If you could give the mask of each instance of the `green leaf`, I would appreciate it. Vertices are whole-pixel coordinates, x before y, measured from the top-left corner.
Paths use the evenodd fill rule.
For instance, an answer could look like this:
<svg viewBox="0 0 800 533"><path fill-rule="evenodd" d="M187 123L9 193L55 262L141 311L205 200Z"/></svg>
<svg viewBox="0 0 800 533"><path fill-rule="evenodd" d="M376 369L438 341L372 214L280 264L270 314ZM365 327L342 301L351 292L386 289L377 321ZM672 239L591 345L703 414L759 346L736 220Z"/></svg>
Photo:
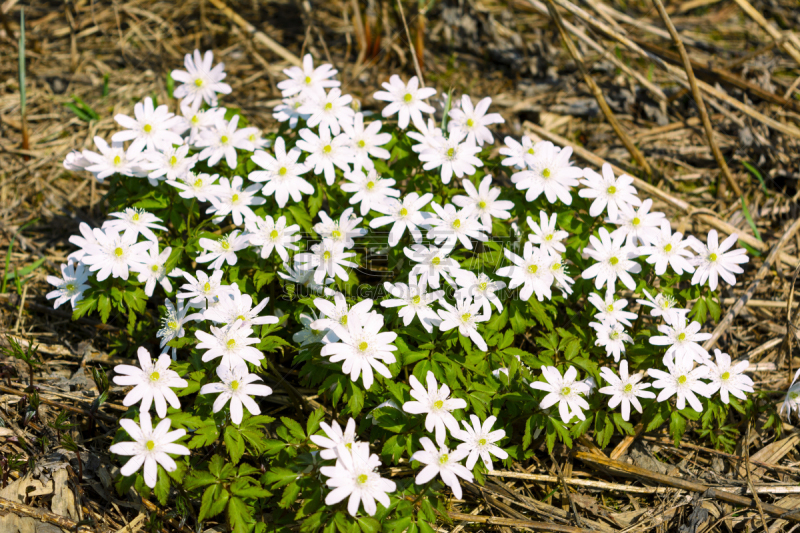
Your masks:
<svg viewBox="0 0 800 533"><path fill-rule="evenodd" d="M300 441L306 440L306 435L301 425L296 421L292 419L285 417L281 417L281 420L286 427L293 436Z"/></svg>
<svg viewBox="0 0 800 533"><path fill-rule="evenodd" d="M759 180L762 189L765 194L769 194L763 177L759 171L755 167L749 163L745 161L741 161L742 165L755 177Z"/></svg>
<svg viewBox="0 0 800 533"><path fill-rule="evenodd" d="M87 297L77 302L77 304L73 311L72 320L75 321L93 311L97 306L97 299L93 297Z"/></svg>
<svg viewBox="0 0 800 533"><path fill-rule="evenodd" d="M759 232L749 210L743 195L740 199L743 213L747 221L755 236L758 240L763 242Z"/></svg>
<svg viewBox="0 0 800 533"><path fill-rule="evenodd" d="M170 480L169 476L162 466L158 466L157 482L154 488L154 493L161 505L166 505L168 500L170 485Z"/></svg>
<svg viewBox="0 0 800 533"><path fill-rule="evenodd" d="M217 482L217 477L207 471L201 470L192 470L184 485L184 489L191 491L211 484Z"/></svg>
<svg viewBox="0 0 800 533"><path fill-rule="evenodd" d="M272 485L272 488L278 488L292 482L298 478L298 473L295 472L287 468L281 467L274 467L263 476L264 482Z"/></svg>
<svg viewBox="0 0 800 533"><path fill-rule="evenodd" d="M244 453L245 449L244 441L239 430L235 427L230 425L225 428L224 441L232 462L237 465L239 461Z"/></svg>
<svg viewBox="0 0 800 533"><path fill-rule="evenodd" d="M680 446L681 439L685 432L686 428L686 419L681 416L677 411L673 411L670 416L670 432L673 437L673 440L676 447Z"/></svg>
<svg viewBox="0 0 800 533"><path fill-rule="evenodd" d="M287 486L279 503L280 507L285 509L291 506L296 502L298 494L300 493L300 487L295 481Z"/></svg>
<svg viewBox="0 0 800 533"><path fill-rule="evenodd" d="M288 207L288 209L294 219L306 232L311 233L313 232L313 226L311 222L311 218L309 214L305 211L301 205L292 205Z"/></svg>
<svg viewBox="0 0 800 533"><path fill-rule="evenodd" d="M228 503L227 511L229 524L233 532L234 533L248 533L248 526L254 523L253 515L253 511L242 499L235 497L231 497Z"/></svg>
<svg viewBox="0 0 800 533"><path fill-rule="evenodd" d="M309 417L306 424L306 433L308 436L315 434L319 427L319 422L324 418L325 412L323 408L319 408L312 413Z"/></svg>
<svg viewBox="0 0 800 533"><path fill-rule="evenodd" d="M203 494L200 511L198 517L198 521L202 521L207 518L213 517L221 513L225 508L228 503L230 494L220 485L214 485L208 487Z"/></svg>
<svg viewBox="0 0 800 533"><path fill-rule="evenodd" d="M230 487L231 492L235 495L241 498L248 498L253 499L270 497L271 493L259 486L253 478L246 477L242 477L233 482Z"/></svg>

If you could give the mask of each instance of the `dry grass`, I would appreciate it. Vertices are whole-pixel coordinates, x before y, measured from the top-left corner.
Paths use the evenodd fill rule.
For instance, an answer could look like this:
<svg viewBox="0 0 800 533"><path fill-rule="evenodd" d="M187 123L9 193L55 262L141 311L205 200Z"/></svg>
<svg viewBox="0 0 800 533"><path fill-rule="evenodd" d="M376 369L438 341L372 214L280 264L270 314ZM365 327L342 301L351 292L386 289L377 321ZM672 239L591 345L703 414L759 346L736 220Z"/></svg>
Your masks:
<svg viewBox="0 0 800 533"><path fill-rule="evenodd" d="M64 405L86 410L95 393L86 363L109 362L106 337L115 329L87 319L73 324L68 313L52 311L44 299L47 273L53 273L71 250L67 240L81 221L96 225L103 218L105 185L63 170L61 163L68 150L90 148L95 135L107 138L115 130L114 113L129 113L134 102L148 94L167 102L166 75L193 48L213 49L226 66L234 92L224 105L240 108L260 128L274 127L270 109L280 96L274 85L288 62L235 24L209 1L27 2L27 122L30 148L23 149L17 64L20 2L7 0L0 6L0 247L6 251L12 238L9 273L44 259L18 290L13 279L0 297L0 331L40 344L46 364L36 375L41 397L59 405L42 407L41 420L22 425L25 397L11 392L0 396L0 452L5 459L27 459L22 440L36 450L36 439L53 432L45 427ZM745 201L733 196L715 160L688 86L681 83L682 64L655 6L648 2L602 4L597 0L582 3L590 18L570 14L567 0L556 1L568 26L584 33L575 42L590 77L597 83L615 118L654 171L647 180L663 191L729 223L744 234L759 235L764 253L753 259L739 285L723 290L723 312L727 312L751 285L768 252L798 217L800 120L797 8L790 0L757 1L754 10L767 18L768 26L746 14L744 0L692 0L665 6L684 43L698 81L717 88L717 94L702 90L716 142ZM422 59L425 81L441 90L491 96L506 120L502 134L521 136L527 120L644 178L603 114L542 5L533 0L437 1L422 19L412 1L404 5L411 33L426 28ZM307 52L338 67L345 90L360 98L366 108L374 106L370 94L392 72L415 73L409 45L395 2L343 0L323 2L254 0L231 3L236 13L298 57ZM747 531L763 527L755 506L738 507L658 480L662 488L651 493L619 491L601 483L631 483L629 478L558 450L566 482L593 480L601 485L572 484L574 501L585 527L600 531ZM764 503L790 509L798 507L798 431L787 424L781 438L754 425L746 446L741 441L733 456L713 452L702 441L677 449L659 433L620 443L621 461L662 473L735 488L743 495L748 482L742 457L749 450L753 481ZM143 527L162 512L129 496L118 499L109 484L114 472L99 466L114 425L101 422L93 433L73 431L93 469L77 484L75 455L37 456L38 463L54 461L36 474L54 483L27 496L0 489L0 496L23 504L18 516L38 507L75 522L88 518L99 531ZM800 361L791 354L798 314L792 287L796 264L774 261L717 344L734 357L757 363L756 388L784 391ZM482 528L534 527L530 520L575 526L574 518L552 461L537 460L506 478L492 478L485 488L469 487L462 511L475 510ZM698 218L658 200L654 208L668 212L680 230L700 234L710 229ZM100 118L85 122L65 105L83 100ZM676 66L669 70L631 50L633 43ZM782 252L800 258L800 233L784 244ZM791 522L766 514L770 531L790 530ZM1 376L27 375L7 359L0 367ZM9 532L20 519L11 514L0 518L0 530ZM161 530L179 530L179 521L164 517L159 523ZM69 479L54 473L72 457ZM458 514L457 529L471 526ZM15 468L7 481L13 481L23 470ZM744 163L761 173L763 185ZM20 390L25 378L11 380ZM114 403L103 409L116 415ZM23 476L22 487L35 482ZM579 445L593 451L591 441Z"/></svg>

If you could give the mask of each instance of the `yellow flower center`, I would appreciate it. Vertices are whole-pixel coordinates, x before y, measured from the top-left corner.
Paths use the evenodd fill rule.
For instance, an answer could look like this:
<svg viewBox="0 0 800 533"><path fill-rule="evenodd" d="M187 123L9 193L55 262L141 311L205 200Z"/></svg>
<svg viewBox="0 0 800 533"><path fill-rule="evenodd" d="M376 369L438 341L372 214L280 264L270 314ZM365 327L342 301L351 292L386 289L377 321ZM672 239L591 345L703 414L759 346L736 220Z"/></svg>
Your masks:
<svg viewBox="0 0 800 533"><path fill-rule="evenodd" d="M198 78L199 79L196 79L194 83L198 87L202 86L203 82L202 79Z"/></svg>
<svg viewBox="0 0 800 533"><path fill-rule="evenodd" d="M712 253L709 255L709 259L711 262L715 262L718 258L717 254L716 253Z"/></svg>
<svg viewBox="0 0 800 533"><path fill-rule="evenodd" d="M223 241L221 244L221 248L224 250L228 250L230 248L230 244L226 241Z"/></svg>
<svg viewBox="0 0 800 533"><path fill-rule="evenodd" d="M609 259L609 263L612 265L616 265L619 263L619 259L617 257L613 256Z"/></svg>
<svg viewBox="0 0 800 533"><path fill-rule="evenodd" d="M616 187L614 186L609 186L607 190L608 194L612 195L616 193L617 191Z"/></svg>
<svg viewBox="0 0 800 533"><path fill-rule="evenodd" d="M270 238L273 239L273 240L278 238L279 234L277 230L273 229L270 233Z"/></svg>
<svg viewBox="0 0 800 533"><path fill-rule="evenodd" d="M481 446L486 446L487 442L488 441L484 438L480 438L482 439L479 439L478 444Z"/></svg>
<svg viewBox="0 0 800 533"><path fill-rule="evenodd" d="M226 344L227 348L230 349L234 348L236 345L236 340L234 339L229 339Z"/></svg>
<svg viewBox="0 0 800 533"><path fill-rule="evenodd" d="M480 209L485 209L487 205L485 201L481 200L478 205Z"/></svg>
<svg viewBox="0 0 800 533"><path fill-rule="evenodd" d="M400 214L402 216L406 216L408 215L408 211L404 206L402 209L401 207Z"/></svg>
<svg viewBox="0 0 800 533"><path fill-rule="evenodd" d="M549 234L545 236L545 241L552 241L553 237L553 234Z"/></svg>
<svg viewBox="0 0 800 533"><path fill-rule="evenodd" d="M235 380L231 382L231 389L235 391L238 390L238 389L240 385L238 381Z"/></svg>
<svg viewBox="0 0 800 533"><path fill-rule="evenodd" d="M68 283L65 288L66 288L67 291L70 292L74 291L76 287L74 284L70 283Z"/></svg>
<svg viewBox="0 0 800 533"><path fill-rule="evenodd" d="M357 480L359 484L363 484L367 482L368 481L368 477L366 474L362 474L358 476Z"/></svg>
<svg viewBox="0 0 800 533"><path fill-rule="evenodd" d="M134 213L132 217L132 219L134 222L138 222L140 218L140 217L139 213Z"/></svg>
<svg viewBox="0 0 800 533"><path fill-rule="evenodd" d="M533 148L529 148L529 150L527 152L528 154L533 155L535 154L535 152Z"/></svg>
<svg viewBox="0 0 800 533"><path fill-rule="evenodd" d="M206 282L203 286L203 288L204 292L208 292L211 290L211 286L209 282Z"/></svg>
<svg viewBox="0 0 800 533"><path fill-rule="evenodd" d="M433 405L436 410L441 409L443 406L443 401L441 400L436 400Z"/></svg>
<svg viewBox="0 0 800 533"><path fill-rule="evenodd" d="M167 324L168 328L172 330L176 330L178 327L178 325L176 321L169 321Z"/></svg>
<svg viewBox="0 0 800 533"><path fill-rule="evenodd" d="M447 151L447 156L451 158L454 156L455 150L454 148L449 148Z"/></svg>
<svg viewBox="0 0 800 533"><path fill-rule="evenodd" d="M154 264L151 268L152 272L157 272L159 270L159 266Z"/></svg>
<svg viewBox="0 0 800 533"><path fill-rule="evenodd" d="M432 259L432 264L437 266L439 265L441 261L439 257L437 256Z"/></svg>
<svg viewBox="0 0 800 533"><path fill-rule="evenodd" d="M324 107L325 111L329 111L333 108L333 104L331 102L327 102Z"/></svg>
<svg viewBox="0 0 800 533"><path fill-rule="evenodd" d="M628 393L632 392L633 388L633 385L631 384L626 384L623 389L624 393Z"/></svg>
<svg viewBox="0 0 800 533"><path fill-rule="evenodd" d="M567 396L571 394L571 390L570 387L564 387L561 389L561 393L563 396Z"/></svg>
<svg viewBox="0 0 800 533"><path fill-rule="evenodd" d="M363 341L359 343L358 348L362 353L368 349L368 343L364 341Z"/></svg>
<svg viewBox="0 0 800 533"><path fill-rule="evenodd" d="M551 171L547 168L545 168L542 172L542 176L545 178L549 178L551 175Z"/></svg>
<svg viewBox="0 0 800 533"><path fill-rule="evenodd" d="M726 371L720 376L722 380L728 380L730 377L730 373Z"/></svg>
<svg viewBox="0 0 800 533"><path fill-rule="evenodd" d="M620 334L618 331L613 331L609 336L611 340L616 340L619 338Z"/></svg>
<svg viewBox="0 0 800 533"><path fill-rule="evenodd" d="M683 384L685 384L687 380L687 377L684 375L682 375L678 377L677 382L682 385Z"/></svg>
<svg viewBox="0 0 800 533"><path fill-rule="evenodd" d="M333 238L338 239L342 236L341 232L338 230L333 230L331 234Z"/></svg>
<svg viewBox="0 0 800 533"><path fill-rule="evenodd" d="M439 463L443 465L447 463L449 460L449 458L448 454L442 454L439 459Z"/></svg>
<svg viewBox="0 0 800 533"><path fill-rule="evenodd" d="M534 274L538 271L538 265L532 264L533 265L529 265L527 269L529 273Z"/></svg>
<svg viewBox="0 0 800 533"><path fill-rule="evenodd" d="M197 115L193 115L191 119L191 121L193 124L197 124L199 121L199 117Z"/></svg>
<svg viewBox="0 0 800 533"><path fill-rule="evenodd" d="M460 228L461 224L461 223L459 219L455 219L452 224L453 228L457 229Z"/></svg>
<svg viewBox="0 0 800 533"><path fill-rule="evenodd" d="M117 247L116 249L115 247L114 253L117 257L121 257L124 253L123 249L121 247Z"/></svg>
<svg viewBox="0 0 800 533"><path fill-rule="evenodd" d="M672 249L672 245L670 244L668 244L664 246L664 251L666 252L670 252Z"/></svg>
<svg viewBox="0 0 800 533"><path fill-rule="evenodd" d="M238 320L246 321L246 317L243 315L239 315L235 318Z"/></svg>
<svg viewBox="0 0 800 533"><path fill-rule="evenodd" d="M348 450L352 450L352 443L349 442L345 444L345 446Z"/></svg>
<svg viewBox="0 0 800 533"><path fill-rule="evenodd" d="M366 144L364 140L359 140L357 144L359 148L364 148Z"/></svg>
<svg viewBox="0 0 800 533"><path fill-rule="evenodd" d="M466 322L470 320L471 316L471 313L465 313L461 316L462 320L462 321Z"/></svg>
<svg viewBox="0 0 800 533"><path fill-rule="evenodd" d="M468 119L466 123L467 126L470 127L470 128L474 126L474 122L473 119Z"/></svg>
<svg viewBox="0 0 800 533"><path fill-rule="evenodd" d="M152 451L155 447L155 442L152 440L148 440L146 443L146 447L148 451Z"/></svg>
<svg viewBox="0 0 800 533"><path fill-rule="evenodd" d="M159 372L152 372L149 377L150 380L153 381L157 381L160 379L160 375Z"/></svg>
<svg viewBox="0 0 800 533"><path fill-rule="evenodd" d="M488 283L487 282L483 282L479 284L479 289L482 291L486 290Z"/></svg>
<svg viewBox="0 0 800 533"><path fill-rule="evenodd" d="M796 400L800 394L800 393L796 392L791 392L789 395L792 400Z"/></svg>
<svg viewBox="0 0 800 533"><path fill-rule="evenodd" d="M375 186L375 182L373 181L369 181L366 185L366 187L368 190L372 190Z"/></svg>
<svg viewBox="0 0 800 533"><path fill-rule="evenodd" d="M239 196L238 194L234 194L232 197L232 202L238 202L240 197Z"/></svg>
<svg viewBox="0 0 800 533"><path fill-rule="evenodd" d="M193 185L195 188L199 188L203 186L203 180L199 178L196 180Z"/></svg>
<svg viewBox="0 0 800 533"><path fill-rule="evenodd" d="M332 146L330 145L326 145L323 147L323 151L325 154L329 154L332 150Z"/></svg>
<svg viewBox="0 0 800 533"><path fill-rule="evenodd" d="M678 338L679 341L684 341L686 338L686 334L684 333L680 333L677 338Z"/></svg>
<svg viewBox="0 0 800 533"><path fill-rule="evenodd" d="M636 217L634 217L632 221L632 225L637 226L641 223L641 222L640 218Z"/></svg>
<svg viewBox="0 0 800 533"><path fill-rule="evenodd" d="M224 135L222 137L221 135L220 142L223 144L227 144L229 140L228 136Z"/></svg>
<svg viewBox="0 0 800 533"><path fill-rule="evenodd" d="M305 84L311 84L312 80L310 76L306 76L304 80Z"/></svg>
<svg viewBox="0 0 800 533"><path fill-rule="evenodd" d="M173 155L170 159L170 161L169 161L171 166L175 166L176 165L178 161L177 157Z"/></svg>
<svg viewBox="0 0 800 533"><path fill-rule="evenodd" d="M348 322L348 314L347 316L346 314L342 316L339 323L346 326Z"/></svg>
<svg viewBox="0 0 800 533"><path fill-rule="evenodd" d="M405 102L410 103L413 99L413 95L410 93L406 93L404 96L404 100Z"/></svg>
<svg viewBox="0 0 800 533"><path fill-rule="evenodd" d="M325 251L323 254L323 259L327 261L328 260L331 258L331 254L329 251Z"/></svg>
<svg viewBox="0 0 800 533"><path fill-rule="evenodd" d="M412 298L413 305L414 304L419 304L421 300L421 297L418 295L417 295Z"/></svg>
<svg viewBox="0 0 800 533"><path fill-rule="evenodd" d="M150 133L152 130L152 126L149 124L145 124L145 127L144 125L143 129L145 133Z"/></svg>
<svg viewBox="0 0 800 533"><path fill-rule="evenodd" d="M120 165L122 160L120 156L118 155L117 154L114 158L113 162L115 166L119 166Z"/></svg>
<svg viewBox="0 0 800 533"><path fill-rule="evenodd" d="M606 311L609 313L610 313L614 311L614 307L613 305L609 305L606 307Z"/></svg>
<svg viewBox="0 0 800 533"><path fill-rule="evenodd" d="M280 176L284 176L286 175L288 171L286 167L281 167L278 172L278 173Z"/></svg>

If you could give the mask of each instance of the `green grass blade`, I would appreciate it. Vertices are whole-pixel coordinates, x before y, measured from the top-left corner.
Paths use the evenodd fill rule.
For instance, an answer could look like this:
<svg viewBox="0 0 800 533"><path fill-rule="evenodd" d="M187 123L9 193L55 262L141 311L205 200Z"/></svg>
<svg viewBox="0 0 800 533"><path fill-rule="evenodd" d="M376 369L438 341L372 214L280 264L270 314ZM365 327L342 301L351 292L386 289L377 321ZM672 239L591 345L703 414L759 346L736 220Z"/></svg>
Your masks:
<svg viewBox="0 0 800 533"><path fill-rule="evenodd" d="M762 189L765 194L769 194L764 180L760 172L753 166L745 161L741 161L744 167L754 176L759 180Z"/></svg>
<svg viewBox="0 0 800 533"><path fill-rule="evenodd" d="M748 223L753 231L755 235L758 240L763 242L759 232L749 210L746 204L744 197L742 195L741 199L741 203L744 215Z"/></svg>

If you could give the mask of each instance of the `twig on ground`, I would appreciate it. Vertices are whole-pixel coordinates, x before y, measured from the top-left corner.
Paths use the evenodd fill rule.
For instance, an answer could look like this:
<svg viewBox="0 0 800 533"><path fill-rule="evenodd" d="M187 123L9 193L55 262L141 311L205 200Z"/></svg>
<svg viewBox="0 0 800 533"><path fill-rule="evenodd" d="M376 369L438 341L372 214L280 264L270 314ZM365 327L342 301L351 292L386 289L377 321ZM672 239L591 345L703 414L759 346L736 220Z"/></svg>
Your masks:
<svg viewBox="0 0 800 533"><path fill-rule="evenodd" d="M706 135L709 145L716 161L728 183L737 197L742 196L742 191L732 174L718 145L714 137L714 131L709 118L701 92L698 87L696 81L689 57L686 51L680 36L674 26L661 0L653 0L661 17L667 28L680 54L687 77Z"/></svg>
<svg viewBox="0 0 800 533"><path fill-rule="evenodd" d="M26 505L8 500L4 498L0 498L0 510L4 513L12 513L33 518L42 522L48 523L69 531L91 531L92 528L84 525L80 526L72 520L47 511L41 508L36 508Z"/></svg>
<svg viewBox="0 0 800 533"><path fill-rule="evenodd" d="M749 450L750 444L750 435L752 423L752 420L748 420L745 440L743 444L743 448L745 459L745 468L747 480L759 513L764 531L768 533L768 528L760 498L752 479L750 464L750 454Z"/></svg>
<svg viewBox="0 0 800 533"><path fill-rule="evenodd" d="M457 512L449 512L450 519L468 522L504 526L533 529L539 531L566 533L593 533L593 530L578 528L571 526L540 522L508 518L474 515Z"/></svg>
<svg viewBox="0 0 800 533"><path fill-rule="evenodd" d="M611 491L611 490L642 494L651 494L664 493L670 489L662 487L639 487L615 483L576 478L563 478L565 484L599 489ZM552 483L558 483L562 479L556 476L532 474L521 472L499 471L490 471L485 475L493 477L520 479Z"/></svg>
<svg viewBox="0 0 800 533"><path fill-rule="evenodd" d="M554 464L563 490L566 497L569 502L576 524L579 528L583 526L582 522L566 482L559 463L551 453L550 457Z"/></svg>
<svg viewBox="0 0 800 533"><path fill-rule="evenodd" d="M643 423L640 422L634 429L634 435L629 435L625 436L623 440L618 444L612 452L609 457L615 460L622 456L632 444L637 437L643 432L645 427Z"/></svg>
<svg viewBox="0 0 800 533"><path fill-rule="evenodd" d="M410 50L415 70L420 82L420 87L425 87L425 85L419 59L417 56L416 50L413 42L411 36L405 15L403 6L401 0L397 0L398 7L404 27Z"/></svg>
<svg viewBox="0 0 800 533"><path fill-rule="evenodd" d="M88 417L94 416L95 418L114 424L118 423L118 418L110 416L98 411L92 414L89 410L71 406L66 404L46 399L40 397L40 401L41 403L79 414L82 414ZM27 392L2 385L0 385L0 392L25 397L29 396Z"/></svg>
<svg viewBox="0 0 800 533"><path fill-rule="evenodd" d="M734 0L739 7L770 35L776 43L781 43L778 45L800 65L800 52L790 43L783 41L783 36L780 31L775 28L765 19L763 15L746 0Z"/></svg>

